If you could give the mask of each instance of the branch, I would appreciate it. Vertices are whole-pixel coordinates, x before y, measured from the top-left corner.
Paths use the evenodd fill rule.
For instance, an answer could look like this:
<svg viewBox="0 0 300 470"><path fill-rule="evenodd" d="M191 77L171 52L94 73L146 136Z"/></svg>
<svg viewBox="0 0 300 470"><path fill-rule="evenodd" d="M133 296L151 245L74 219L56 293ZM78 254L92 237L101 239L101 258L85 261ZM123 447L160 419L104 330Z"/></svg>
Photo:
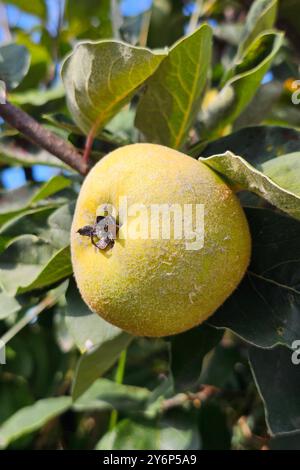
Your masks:
<svg viewBox="0 0 300 470"><path fill-rule="evenodd" d="M7 123L20 132L33 143L46 150L57 157L72 168L83 175L87 174L89 167L87 163L83 159L81 154L70 144L46 129L30 116L22 110L14 106L8 102L5 104L0 104L0 115Z"/></svg>
<svg viewBox="0 0 300 470"><path fill-rule="evenodd" d="M218 394L221 391L216 387L208 385L203 385L200 391L196 393L180 393L170 398L164 400L162 404L162 411L167 411L171 409L180 407L188 403L192 403L194 407L199 408L203 402L207 401L210 398Z"/></svg>

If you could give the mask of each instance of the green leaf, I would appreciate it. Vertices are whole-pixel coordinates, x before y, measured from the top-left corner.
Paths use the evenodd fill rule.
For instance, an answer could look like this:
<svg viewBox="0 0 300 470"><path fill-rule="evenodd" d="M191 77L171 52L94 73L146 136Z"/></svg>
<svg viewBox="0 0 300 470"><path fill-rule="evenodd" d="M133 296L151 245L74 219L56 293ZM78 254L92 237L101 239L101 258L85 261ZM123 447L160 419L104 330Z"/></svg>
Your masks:
<svg viewBox="0 0 300 470"><path fill-rule="evenodd" d="M147 141L161 144L178 149L182 147L193 124L198 114L208 76L211 59L212 43L212 29L207 25L203 25L191 35L182 39L170 49L168 56L162 63L152 77L148 80L146 92L140 101L137 112L136 125L144 134Z"/></svg>
<svg viewBox="0 0 300 470"><path fill-rule="evenodd" d="M56 127L76 134L81 134L80 130L68 116L61 113L53 113L51 114L45 114L44 113L43 118L51 124Z"/></svg>
<svg viewBox="0 0 300 470"><path fill-rule="evenodd" d="M28 235L24 235L12 240L5 252L0 255L0 283L6 292L10 294L29 292L34 289L38 289L52 284L72 274L72 270L69 246L57 251L50 245L40 240L36 236Z"/></svg>
<svg viewBox="0 0 300 470"><path fill-rule="evenodd" d="M278 0L256 0L251 6L250 10L247 16L246 21L241 39L238 56L240 56L250 45L254 41L258 35L267 30L272 29L276 21L278 6Z"/></svg>
<svg viewBox="0 0 300 470"><path fill-rule="evenodd" d="M50 54L50 49L40 43L33 42L30 32L18 30L15 34L15 40L17 44L21 45L26 47L30 54L31 59L30 63L30 67L28 73L22 81L18 88L18 92L25 90L39 88L41 81L49 79L47 76L53 61Z"/></svg>
<svg viewBox="0 0 300 470"><path fill-rule="evenodd" d="M119 422L115 428L110 432L104 435L97 445L95 449L102 450L195 450L200 448L200 441L197 426L194 417L182 412L177 411L168 415L159 421L133 420L127 419Z"/></svg>
<svg viewBox="0 0 300 470"><path fill-rule="evenodd" d="M29 68L30 61L30 57L28 51L25 46L14 44L8 44L0 47L0 78L6 85L7 89L12 89L17 87L27 73Z"/></svg>
<svg viewBox="0 0 300 470"><path fill-rule="evenodd" d="M74 210L75 204L73 201L68 204L64 205L53 212L51 214L48 219L48 229L41 233L42 238L50 242L54 247L59 248L63 248L67 246L70 242L70 233Z"/></svg>
<svg viewBox="0 0 300 470"><path fill-rule="evenodd" d="M36 289L40 289L44 287L49 286L71 275L73 271L71 260L70 250L69 246L61 249L55 253L34 279L30 283L26 284L22 284L18 289L17 293L19 294L32 291Z"/></svg>
<svg viewBox="0 0 300 470"><path fill-rule="evenodd" d="M75 411L109 410L114 409L126 413L126 414L131 413L141 412L146 409L148 400L151 392L145 388L119 384L107 379L102 378L95 381L93 385L74 403L73 407Z"/></svg>
<svg viewBox="0 0 300 470"><path fill-rule="evenodd" d="M33 405L22 408L6 421L2 425L0 428L0 448L5 448L12 442L19 438L35 431L39 429L43 426L50 420L63 413L71 406L71 398L67 397L58 397L56 398L49 398L38 401Z"/></svg>
<svg viewBox="0 0 300 470"><path fill-rule="evenodd" d="M74 401L78 398L92 385L95 380L104 374L114 365L122 351L127 348L132 340L131 336L124 332L120 332L118 335L104 341L100 344L91 348L88 352L84 353L78 362L73 385L72 395Z"/></svg>
<svg viewBox="0 0 300 470"><path fill-rule="evenodd" d="M196 157L200 152L202 157L207 157L224 153L229 150L235 154L240 155L257 168L262 169L262 164L269 160L281 155L292 153L300 151L300 131L292 128L277 126L255 126L244 128L225 137L212 141L199 152L198 145L194 146L190 154Z"/></svg>
<svg viewBox="0 0 300 470"><path fill-rule="evenodd" d="M149 29L147 42L148 46L154 49L159 48L163 48L167 46L171 46L185 34L186 17L183 12L183 5L182 0L153 0L152 5L150 26Z"/></svg>
<svg viewBox="0 0 300 470"><path fill-rule="evenodd" d="M225 154L211 156L211 157L198 159L220 174L233 186L239 189L250 191L265 199L271 204L283 211L300 220L300 196L297 195L285 189L277 184L266 175L258 170L241 157L227 151Z"/></svg>
<svg viewBox="0 0 300 470"><path fill-rule="evenodd" d="M30 202L31 205L39 202L44 199L46 199L55 194L71 186L71 180L60 175L56 175L58 176L54 176L40 187L40 188L32 198Z"/></svg>
<svg viewBox="0 0 300 470"><path fill-rule="evenodd" d="M251 101L258 89L264 76L270 67L283 42L283 35L279 33L268 32L259 36L247 50L243 58L228 74L228 80L220 92L205 111L202 112L201 121L202 138L211 136L216 134L228 124L232 124Z"/></svg>
<svg viewBox="0 0 300 470"><path fill-rule="evenodd" d="M6 3L12 4L25 12L39 17L43 19L46 19L47 14L47 10L46 5L44 0L35 0L31 2L29 2L25 0L6 0Z"/></svg>
<svg viewBox="0 0 300 470"><path fill-rule="evenodd" d="M171 371L173 376L175 392L190 391L196 386L199 381L203 360L206 354L218 344L222 337L223 333L206 325L202 325L186 332L175 336L170 339L171 359Z"/></svg>
<svg viewBox="0 0 300 470"><path fill-rule="evenodd" d="M216 347L209 356L206 361L205 366L202 370L200 378L200 383L210 385L222 389L230 384L235 375L235 365L242 362L241 353L235 345L227 344L225 340L216 346Z"/></svg>
<svg viewBox="0 0 300 470"><path fill-rule="evenodd" d="M65 16L68 23L68 35L78 38L101 39L107 39L113 37L111 1L109 0L86 0L83 2L79 2L76 0L67 0L66 5Z"/></svg>
<svg viewBox="0 0 300 470"><path fill-rule="evenodd" d="M251 263L246 276L238 288L209 321L211 325L221 328L228 328L248 342L263 348L269 348L281 343L290 347L293 341L299 339L300 325L299 309L300 305L300 223L293 219L266 209L247 209L247 215L250 226L253 243Z"/></svg>
<svg viewBox="0 0 300 470"><path fill-rule="evenodd" d="M103 343L112 339L117 338L122 334L122 330L112 325L104 320L98 315L91 311L87 305L83 302L76 284L73 280L70 280L69 286L67 291L66 298L67 303L66 305L65 314L66 324L68 329L81 353L87 352L90 348Z"/></svg>
<svg viewBox="0 0 300 470"><path fill-rule="evenodd" d="M263 164L262 165L262 171L270 178L283 188L300 196L300 152L280 156L280 158L275 158Z"/></svg>
<svg viewBox="0 0 300 470"><path fill-rule="evenodd" d="M263 350L255 348L251 348L249 355L251 368L260 394L264 403L266 415L266 419L269 430L272 435L278 435L300 431L300 399L299 395L300 379L300 368L298 364L294 364L291 356L295 353L282 345L270 350Z"/></svg>
<svg viewBox="0 0 300 470"><path fill-rule="evenodd" d="M52 101L60 100L65 97L65 92L63 87L64 86L60 85L46 90L33 89L28 91L9 93L9 99L11 103L17 106L24 106L28 105L35 106L43 106L47 104Z"/></svg>
<svg viewBox="0 0 300 470"><path fill-rule="evenodd" d="M30 167L34 165L44 165L53 167L57 167L65 170L72 171L70 167L69 167L60 160L44 150L40 150L34 154L23 149L19 149L14 146L9 145L0 143L0 163L7 165L13 166L17 166Z"/></svg>
<svg viewBox="0 0 300 470"><path fill-rule="evenodd" d="M97 135L104 126L132 97L137 90L155 71L166 55L162 53L153 53L147 49L132 46L116 41L102 41L94 43L88 42L80 43L64 63L62 69L62 77L66 92L68 105L72 116L78 126L83 132Z"/></svg>
<svg viewBox="0 0 300 470"><path fill-rule="evenodd" d="M8 295L7 293L3 292L0 291L0 320L2 320L8 317L12 314L17 312L21 309L21 305L20 304L16 298Z"/></svg>

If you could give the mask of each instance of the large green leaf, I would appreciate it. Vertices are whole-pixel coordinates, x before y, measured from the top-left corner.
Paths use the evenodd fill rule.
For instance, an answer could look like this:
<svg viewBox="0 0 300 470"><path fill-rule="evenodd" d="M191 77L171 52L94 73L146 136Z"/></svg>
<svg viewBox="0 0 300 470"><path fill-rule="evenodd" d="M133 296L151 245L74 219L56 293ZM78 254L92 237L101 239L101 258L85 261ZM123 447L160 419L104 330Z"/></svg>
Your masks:
<svg viewBox="0 0 300 470"><path fill-rule="evenodd" d="M300 337L300 243L300 223L293 219L266 209L247 209L247 215L250 226L253 243L251 263L246 276L238 288L209 321L214 327L229 328L247 341L262 348L268 348L281 344L291 347L292 343Z"/></svg>
<svg viewBox="0 0 300 470"><path fill-rule="evenodd" d="M101 439L96 448L100 450L194 450L200 448L200 441L196 421L193 416L182 412L175 412L158 421L136 420L131 420L127 419L119 422L115 428Z"/></svg>
<svg viewBox="0 0 300 470"><path fill-rule="evenodd" d="M46 19L47 14L47 10L45 1L43 0L35 0L31 2L29 2L25 0L6 0L6 4L7 3L14 5L19 8L25 12L39 17L43 19Z"/></svg>
<svg viewBox="0 0 300 470"><path fill-rule="evenodd" d="M272 29L275 23L277 14L278 4L278 0L256 0L251 6L250 10L247 16L246 21L242 35L239 50L239 55L253 42L258 35L267 30Z"/></svg>
<svg viewBox="0 0 300 470"><path fill-rule="evenodd" d="M200 377L203 360L206 354L218 344L222 337L223 333L206 325L202 325L186 332L175 336L170 339L171 359L171 370L174 382L174 387L176 392L191 391L197 384Z"/></svg>
<svg viewBox="0 0 300 470"><path fill-rule="evenodd" d="M25 46L14 44L8 44L0 47L0 78L5 84L8 89L12 89L17 87L27 73L29 68L30 60L30 56Z"/></svg>
<svg viewBox="0 0 300 470"><path fill-rule="evenodd" d="M254 41L241 60L227 75L227 81L222 89L211 103L206 110L202 112L201 123L202 138L216 134L228 124L232 124L251 101L258 89L264 76L270 67L274 58L282 45L283 37L281 33L268 32L261 35Z"/></svg>
<svg viewBox="0 0 300 470"><path fill-rule="evenodd" d="M200 158L201 161L222 175L232 186L241 190L247 190L253 192L281 210L300 220L300 196L280 186L266 175L251 165L241 157L227 151L225 154L212 156L207 158ZM282 175L281 181L285 178Z"/></svg>
<svg viewBox="0 0 300 470"><path fill-rule="evenodd" d="M110 380L101 378L95 381L93 385L82 395L74 403L73 408L77 411L109 410L114 409L121 411L127 414L130 413L143 412L146 408L150 393L149 389L115 383Z"/></svg>
<svg viewBox="0 0 300 470"><path fill-rule="evenodd" d="M0 430L0 448L5 448L12 442L19 438L35 431L39 429L43 426L50 420L63 413L71 406L71 397L58 397L56 398L49 398L37 401L34 405L28 406L21 409L1 425Z"/></svg>
<svg viewBox="0 0 300 470"><path fill-rule="evenodd" d="M66 92L69 109L77 125L86 133L92 132L95 136L104 126L131 98L137 90L155 71L167 54L161 53L154 53L147 49L131 46L118 41L105 41L96 42L84 42L79 44L63 64L62 76Z"/></svg>
<svg viewBox="0 0 300 470"><path fill-rule="evenodd" d="M212 42L212 31L208 25L203 25L189 36L182 39L171 48L167 58L162 63L152 77L148 80L146 92L140 101L137 112L136 124L146 137L148 142L153 142L180 149L185 142L189 131L194 122L199 111L204 89L206 84L211 60Z"/></svg>
<svg viewBox="0 0 300 470"><path fill-rule="evenodd" d="M250 353L250 362L253 374L260 394L264 403L266 414L266 420L271 434L278 435L300 431L300 399L299 395L300 379L300 369L299 364L293 363L292 359L294 352L282 346L269 350L263 350L255 348L251 348Z"/></svg>

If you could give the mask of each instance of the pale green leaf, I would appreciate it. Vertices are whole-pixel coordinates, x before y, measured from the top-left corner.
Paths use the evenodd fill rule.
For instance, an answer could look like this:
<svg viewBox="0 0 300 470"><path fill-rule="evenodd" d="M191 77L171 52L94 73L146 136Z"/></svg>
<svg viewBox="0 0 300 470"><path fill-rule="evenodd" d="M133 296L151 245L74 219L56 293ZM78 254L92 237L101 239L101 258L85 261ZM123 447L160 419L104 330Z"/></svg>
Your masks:
<svg viewBox="0 0 300 470"><path fill-rule="evenodd" d="M0 428L0 448L5 448L12 442L19 438L35 431L39 429L43 426L50 420L63 413L71 406L71 397L57 397L55 398L49 398L37 401L35 404L23 408L18 411L6 421L2 425Z"/></svg>
<svg viewBox="0 0 300 470"><path fill-rule="evenodd" d="M275 23L277 14L278 6L278 0L256 0L252 5L248 14L242 36L238 55L240 56L247 48L256 38L260 34L265 31L273 28Z"/></svg>
<svg viewBox="0 0 300 470"><path fill-rule="evenodd" d="M124 349L126 349L132 340L133 337L124 332L122 332L115 336L103 342L99 345L93 348L84 354L82 356L79 360L76 371L73 386L72 395L74 401L78 398L92 385L94 381L108 371L115 363Z"/></svg>
<svg viewBox="0 0 300 470"><path fill-rule="evenodd" d="M29 68L30 61L30 57L28 51L24 46L11 43L12 44L7 44L0 47L0 78L6 85L7 89L12 89L17 87L27 73Z"/></svg>
<svg viewBox="0 0 300 470"><path fill-rule="evenodd" d="M295 152L278 157L270 160L266 162L261 165L262 171L280 186L283 188L296 194L300 197L300 152Z"/></svg>
<svg viewBox="0 0 300 470"><path fill-rule="evenodd" d="M6 318L12 314L17 312L21 309L21 305L15 297L11 296L4 292L0 292L0 320L2 320Z"/></svg>
<svg viewBox="0 0 300 470"><path fill-rule="evenodd" d="M72 116L78 126L85 133L92 132L95 136L104 126L132 97L137 90L155 71L166 55L162 53L156 53L144 48L134 47L118 41L106 40L98 42L83 42L77 45L74 51L65 61L62 68L62 77L66 92L68 105Z"/></svg>
<svg viewBox="0 0 300 470"><path fill-rule="evenodd" d="M283 42L283 33L268 32L259 36L252 44L245 54L241 61L231 70L227 73L227 81L224 86L206 110L202 112L200 121L202 134L202 138L216 134L228 124L232 124L251 101L256 93L261 83L263 78L270 67Z"/></svg>
<svg viewBox="0 0 300 470"><path fill-rule="evenodd" d="M9 93L9 101L13 104L19 106L24 106L28 105L35 106L43 106L52 101L55 101L64 98L65 92L63 87L64 86L60 85L53 88L50 88L46 90L42 90L34 89L22 92Z"/></svg>
<svg viewBox="0 0 300 470"><path fill-rule="evenodd" d="M53 284L71 275L73 271L71 262L70 249L68 245L67 247L63 248L56 252L38 274L34 280L27 284L22 284L19 288L17 292L19 294L42 288Z"/></svg>
<svg viewBox="0 0 300 470"><path fill-rule="evenodd" d="M239 189L251 191L265 199L271 204L294 217L300 219L300 196L286 190L277 184L266 175L252 166L245 159L230 152L206 158L200 158L199 160L206 164L219 173L224 176L229 183Z"/></svg>
<svg viewBox="0 0 300 470"><path fill-rule="evenodd" d="M52 284L72 274L72 270L69 247L56 251L54 247L32 235L23 235L12 240L4 252L0 257L0 283L6 292L12 295L27 292L34 289L38 289Z"/></svg>
<svg viewBox="0 0 300 470"><path fill-rule="evenodd" d="M104 436L99 442L95 448L99 450L176 450L194 450L200 448L200 438L196 423L195 416L190 416L182 411L177 411L171 415L163 418L159 421L145 420L131 420L127 419L119 422L115 428Z"/></svg>
<svg viewBox="0 0 300 470"><path fill-rule="evenodd" d="M207 82L207 78L211 60L212 42L212 31L208 25L203 25L189 36L184 38L174 45L166 58L152 77L148 80L146 93L141 99L138 108L136 122L137 127L141 130L149 141L180 149L185 142L189 131L194 122L199 111L204 89Z"/></svg>
<svg viewBox="0 0 300 470"><path fill-rule="evenodd" d="M86 411L114 409L125 412L126 413L143 411L147 406L147 402L150 396L150 391L145 388L121 384L103 378L95 381L93 385L74 403L73 408L77 411Z"/></svg>

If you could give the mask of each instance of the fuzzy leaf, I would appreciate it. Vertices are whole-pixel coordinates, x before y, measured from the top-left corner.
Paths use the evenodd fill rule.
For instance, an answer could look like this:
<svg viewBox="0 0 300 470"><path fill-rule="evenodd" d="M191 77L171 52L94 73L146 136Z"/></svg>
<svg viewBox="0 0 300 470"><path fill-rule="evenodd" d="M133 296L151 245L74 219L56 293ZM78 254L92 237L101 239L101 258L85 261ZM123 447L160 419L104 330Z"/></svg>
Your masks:
<svg viewBox="0 0 300 470"><path fill-rule="evenodd" d="M253 192L281 210L300 220L300 196L289 191L280 186L274 181L251 165L241 157L227 151L225 154L212 156L207 158L200 158L201 161L225 177L228 182L233 186L239 189L247 190Z"/></svg>
<svg viewBox="0 0 300 470"><path fill-rule="evenodd" d="M118 41L105 40L98 42L84 42L79 44L63 64L62 76L66 92L68 105L72 116L80 129L87 134L91 131L96 136L104 126L132 97L137 90L155 71L167 54L161 53L154 53L147 49L131 46Z"/></svg>
<svg viewBox="0 0 300 470"><path fill-rule="evenodd" d="M19 438L35 431L39 429L50 420L63 413L71 406L71 397L58 397L56 398L49 398L37 401L35 404L22 408L1 425L0 430L0 448L5 448L12 442Z"/></svg>

